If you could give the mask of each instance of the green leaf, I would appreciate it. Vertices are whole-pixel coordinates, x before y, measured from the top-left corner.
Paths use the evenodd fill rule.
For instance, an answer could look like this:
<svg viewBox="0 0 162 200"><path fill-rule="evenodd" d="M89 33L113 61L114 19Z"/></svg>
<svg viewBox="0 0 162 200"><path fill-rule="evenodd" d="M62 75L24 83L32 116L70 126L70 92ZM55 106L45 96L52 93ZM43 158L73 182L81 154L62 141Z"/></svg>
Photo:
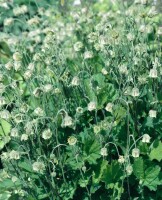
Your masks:
<svg viewBox="0 0 162 200"><path fill-rule="evenodd" d="M79 179L79 183L80 187L84 187L83 188L87 186L89 181L89 178L85 178L87 179Z"/></svg>
<svg viewBox="0 0 162 200"><path fill-rule="evenodd" d="M159 177L160 169L162 169L158 166L154 166L147 168L145 171L145 176L143 181L143 185L147 187L152 191L156 191L157 187L157 185L159 185L162 183L159 181Z"/></svg>
<svg viewBox="0 0 162 200"><path fill-rule="evenodd" d="M0 125L1 123L0 130L0 136L4 135L2 136L7 135L8 135L10 131L11 127L11 124L6 121L7 120L0 119Z"/></svg>
<svg viewBox="0 0 162 200"><path fill-rule="evenodd" d="M151 117L147 117L145 124L145 126L152 128L154 127L153 123L153 119Z"/></svg>
<svg viewBox="0 0 162 200"><path fill-rule="evenodd" d="M33 172L31 164L30 165L29 161L23 161L25 162L20 161L18 164L18 165L21 169L26 171L29 172Z"/></svg>
<svg viewBox="0 0 162 200"><path fill-rule="evenodd" d="M139 179L144 178L144 163L142 158L140 157L136 159L135 160L133 166L133 171L135 176Z"/></svg>
<svg viewBox="0 0 162 200"><path fill-rule="evenodd" d="M113 185L117 182L119 182L122 176L122 172L120 164L116 161L114 161L110 164L112 165L107 165L107 166L103 173L102 179L103 183L104 181L106 185L108 188L110 184L114 184Z"/></svg>
<svg viewBox="0 0 162 200"><path fill-rule="evenodd" d="M96 164L93 168L94 169L92 178L92 182L95 184L100 182L101 180L101 178L103 174L103 172L106 168L108 164L109 163L105 160L103 160L99 162L97 166Z"/></svg>
<svg viewBox="0 0 162 200"><path fill-rule="evenodd" d="M117 98L117 93L113 85L109 83L110 84L106 84L101 90L100 89L97 95L98 103L98 107L101 108L103 107L103 104L110 102L111 102Z"/></svg>
<svg viewBox="0 0 162 200"><path fill-rule="evenodd" d="M88 139L85 141L84 148L84 152L85 160L89 162L89 164L95 164L97 159L101 157L100 152L101 146L99 142L97 140L93 139Z"/></svg>
<svg viewBox="0 0 162 200"><path fill-rule="evenodd" d="M152 149L152 151L151 151L149 156L151 160L154 160L155 159L159 161L160 162L162 158L162 142L159 142L158 146Z"/></svg>

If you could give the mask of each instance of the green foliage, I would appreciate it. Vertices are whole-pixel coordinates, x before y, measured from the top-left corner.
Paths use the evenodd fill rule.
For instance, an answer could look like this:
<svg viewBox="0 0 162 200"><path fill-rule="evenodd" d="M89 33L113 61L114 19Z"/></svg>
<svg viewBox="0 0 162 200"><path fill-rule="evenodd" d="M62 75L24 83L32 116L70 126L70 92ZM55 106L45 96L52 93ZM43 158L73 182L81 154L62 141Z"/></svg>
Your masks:
<svg viewBox="0 0 162 200"><path fill-rule="evenodd" d="M109 199L113 200L138 199L161 199L162 179L161 167L162 161L162 110L161 106L162 100L161 88L162 84L162 55L161 51L162 31L160 26L161 16L156 10L151 1L110 1L104 0L99 2L95 0L87 1L70 0L66 1L59 0L55 1L18 0L12 1L0 0L0 148L0 200L14 200L18 199L29 200L69 200L73 199L84 200L102 200Z"/></svg>
<svg viewBox="0 0 162 200"><path fill-rule="evenodd" d="M151 151L149 156L151 160L154 160L155 159L159 161L160 162L162 158L162 142L161 141L157 143L159 144L155 144L155 146Z"/></svg>

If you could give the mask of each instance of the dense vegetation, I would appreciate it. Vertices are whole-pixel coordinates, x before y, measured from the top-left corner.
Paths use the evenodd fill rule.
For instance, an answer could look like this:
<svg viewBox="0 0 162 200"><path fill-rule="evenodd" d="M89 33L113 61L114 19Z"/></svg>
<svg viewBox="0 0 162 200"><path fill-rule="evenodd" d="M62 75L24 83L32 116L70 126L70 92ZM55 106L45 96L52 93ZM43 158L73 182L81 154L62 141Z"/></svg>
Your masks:
<svg viewBox="0 0 162 200"><path fill-rule="evenodd" d="M162 200L162 90L162 32L160 7L156 8L155 2L147 0L123 1L109 1L105 0L95 1L70 1L0 0L0 148L0 200L76 200L124 200L128 199L133 200Z"/></svg>

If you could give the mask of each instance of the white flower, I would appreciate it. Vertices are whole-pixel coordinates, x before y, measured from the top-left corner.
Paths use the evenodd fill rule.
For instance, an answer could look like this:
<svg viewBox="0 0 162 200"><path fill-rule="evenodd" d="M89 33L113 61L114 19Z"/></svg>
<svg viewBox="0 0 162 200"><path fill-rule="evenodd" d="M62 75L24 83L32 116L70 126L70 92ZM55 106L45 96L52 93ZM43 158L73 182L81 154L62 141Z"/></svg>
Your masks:
<svg viewBox="0 0 162 200"><path fill-rule="evenodd" d="M147 28L145 25L141 25L139 28L139 31L143 33L146 32Z"/></svg>
<svg viewBox="0 0 162 200"><path fill-rule="evenodd" d="M70 136L68 139L69 146L70 145L75 145L77 141L77 138L73 137L75 136Z"/></svg>
<svg viewBox="0 0 162 200"><path fill-rule="evenodd" d="M39 23L40 21L38 17L34 17L30 19L27 21L27 23L29 26L34 25L40 24Z"/></svg>
<svg viewBox="0 0 162 200"><path fill-rule="evenodd" d="M147 5L147 1L149 0L141 0L141 4L145 5L146 3Z"/></svg>
<svg viewBox="0 0 162 200"><path fill-rule="evenodd" d="M29 70L33 71L34 69L34 63L29 63L28 67L28 71Z"/></svg>
<svg viewBox="0 0 162 200"><path fill-rule="evenodd" d="M133 41L135 37L132 33L128 33L127 35L127 39L130 41Z"/></svg>
<svg viewBox="0 0 162 200"><path fill-rule="evenodd" d="M82 169L83 172L85 173L87 169L86 166L83 166Z"/></svg>
<svg viewBox="0 0 162 200"><path fill-rule="evenodd" d="M135 158L139 157L140 153L140 150L138 148L134 148L132 151L132 156Z"/></svg>
<svg viewBox="0 0 162 200"><path fill-rule="evenodd" d="M77 76L73 77L73 78L71 82L71 85L76 86L78 86L80 82L79 78Z"/></svg>
<svg viewBox="0 0 162 200"><path fill-rule="evenodd" d="M10 118L10 112L8 110L4 110L0 112L0 116L2 119L6 119L6 120Z"/></svg>
<svg viewBox="0 0 162 200"><path fill-rule="evenodd" d="M101 149L100 154L103 156L107 156L108 155L107 151L107 147L106 149L105 147Z"/></svg>
<svg viewBox="0 0 162 200"><path fill-rule="evenodd" d="M46 140L51 138L52 137L52 133L50 129L46 129L48 130L44 130L42 134L42 138Z"/></svg>
<svg viewBox="0 0 162 200"><path fill-rule="evenodd" d="M35 114L39 116L43 116L44 112L40 107L37 107L34 111Z"/></svg>
<svg viewBox="0 0 162 200"><path fill-rule="evenodd" d="M12 150L9 154L9 158L11 159L15 159L16 160L20 159L20 155L18 151Z"/></svg>
<svg viewBox="0 0 162 200"><path fill-rule="evenodd" d="M140 95L139 90L138 88L133 88L132 91L132 96L135 97L139 96Z"/></svg>
<svg viewBox="0 0 162 200"><path fill-rule="evenodd" d="M11 179L14 184L18 179L16 176L13 176Z"/></svg>
<svg viewBox="0 0 162 200"><path fill-rule="evenodd" d="M2 83L0 83L0 94L2 94L5 90L5 85Z"/></svg>
<svg viewBox="0 0 162 200"><path fill-rule="evenodd" d="M149 77L153 78L157 78L158 77L157 72L158 71L154 68L152 69L151 69L149 73Z"/></svg>
<svg viewBox="0 0 162 200"><path fill-rule="evenodd" d="M127 165L126 170L127 174L130 175L131 175L131 174L133 170L132 166L131 165Z"/></svg>
<svg viewBox="0 0 162 200"><path fill-rule="evenodd" d="M2 83L3 77L4 77L2 73L0 73L0 80Z"/></svg>
<svg viewBox="0 0 162 200"><path fill-rule="evenodd" d="M96 109L96 102L90 102L88 105L88 110L91 111Z"/></svg>
<svg viewBox="0 0 162 200"><path fill-rule="evenodd" d="M22 57L22 56L19 52L15 52L13 55L13 60L16 61L21 61Z"/></svg>
<svg viewBox="0 0 162 200"><path fill-rule="evenodd" d="M127 66L123 65L122 64L119 68L119 72L122 74L123 74L127 75L128 73L128 71Z"/></svg>
<svg viewBox="0 0 162 200"><path fill-rule="evenodd" d="M32 71L31 70L27 70L24 74L23 76L27 81L30 77L31 79L32 73Z"/></svg>
<svg viewBox="0 0 162 200"><path fill-rule="evenodd" d="M124 156L120 155L119 154L118 162L122 164L123 163L125 162Z"/></svg>
<svg viewBox="0 0 162 200"><path fill-rule="evenodd" d="M149 113L149 117L154 118L156 118L157 112L156 110L150 110Z"/></svg>
<svg viewBox="0 0 162 200"><path fill-rule="evenodd" d="M82 114L83 112L83 108L81 107L77 107L76 110L76 112Z"/></svg>
<svg viewBox="0 0 162 200"><path fill-rule="evenodd" d="M39 97L42 92L41 88L38 87L34 89L33 94L35 97Z"/></svg>
<svg viewBox="0 0 162 200"><path fill-rule="evenodd" d="M73 121L71 117L67 114L66 114L62 122L61 126L64 127L68 127L73 125Z"/></svg>
<svg viewBox="0 0 162 200"><path fill-rule="evenodd" d="M48 85L45 85L43 89L45 93L46 92L47 93L52 91L53 87L51 84L46 84Z"/></svg>
<svg viewBox="0 0 162 200"><path fill-rule="evenodd" d="M59 88L55 88L54 91L55 94L57 94L61 93L61 90Z"/></svg>
<svg viewBox="0 0 162 200"><path fill-rule="evenodd" d="M157 13L156 8L154 5L149 11L148 13L148 17L152 18L153 17L156 15L157 15L158 11Z"/></svg>
<svg viewBox="0 0 162 200"><path fill-rule="evenodd" d="M11 129L10 135L13 137L18 137L18 129L16 128L12 128L14 129Z"/></svg>
<svg viewBox="0 0 162 200"><path fill-rule="evenodd" d="M9 26L13 23L14 19L12 18L6 18L4 21L4 26Z"/></svg>
<svg viewBox="0 0 162 200"><path fill-rule="evenodd" d="M20 70L21 66L21 62L19 61L15 61L14 64L14 68L16 71Z"/></svg>
<svg viewBox="0 0 162 200"><path fill-rule="evenodd" d="M103 75L107 75L108 73L106 69L104 68L103 67L101 71Z"/></svg>
<svg viewBox="0 0 162 200"><path fill-rule="evenodd" d="M142 142L145 143L149 143L151 138L148 134L144 134L142 138Z"/></svg>
<svg viewBox="0 0 162 200"><path fill-rule="evenodd" d="M6 104L5 98L2 96L0 98L0 107Z"/></svg>
<svg viewBox="0 0 162 200"><path fill-rule="evenodd" d="M108 103L105 108L105 110L112 113L113 109L112 111L113 105L112 103Z"/></svg>
<svg viewBox="0 0 162 200"><path fill-rule="evenodd" d="M83 43L81 42L76 42L74 45L74 49L76 52L80 51L83 47Z"/></svg>
<svg viewBox="0 0 162 200"><path fill-rule="evenodd" d="M98 134L99 133L101 129L100 126L94 125L93 129L95 134Z"/></svg>
<svg viewBox="0 0 162 200"><path fill-rule="evenodd" d="M45 166L43 162L34 162L32 165L32 167L34 171L42 173L45 169Z"/></svg>
<svg viewBox="0 0 162 200"><path fill-rule="evenodd" d="M93 53L90 51L86 51L84 54L84 59L89 59L93 57Z"/></svg>
<svg viewBox="0 0 162 200"><path fill-rule="evenodd" d="M28 135L26 134L22 134L21 139L21 141L25 141L28 140Z"/></svg>
<svg viewBox="0 0 162 200"><path fill-rule="evenodd" d="M73 4L75 6L79 6L81 3L81 1L79 0L75 0Z"/></svg>

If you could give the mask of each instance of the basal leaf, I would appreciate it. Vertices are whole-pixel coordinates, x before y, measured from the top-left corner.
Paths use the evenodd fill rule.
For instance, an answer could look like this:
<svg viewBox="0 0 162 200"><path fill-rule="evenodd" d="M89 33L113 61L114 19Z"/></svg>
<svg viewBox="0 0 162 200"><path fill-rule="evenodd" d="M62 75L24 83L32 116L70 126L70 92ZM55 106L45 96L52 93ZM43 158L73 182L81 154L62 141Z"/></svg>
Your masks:
<svg viewBox="0 0 162 200"><path fill-rule="evenodd" d="M152 149L152 151L151 151L149 156L151 160L154 160L155 159L159 161L160 162L162 158L162 142L159 142L158 146Z"/></svg>
<svg viewBox="0 0 162 200"><path fill-rule="evenodd" d="M108 188L109 184L114 184L119 181L122 176L122 170L120 165L117 161L113 161L110 166L109 163L103 173L102 179L103 183L104 181L106 185Z"/></svg>
<svg viewBox="0 0 162 200"><path fill-rule="evenodd" d="M87 139L87 141L85 141L84 148L84 152L85 160L89 162L89 164L95 164L97 159L101 157L100 152L101 146L99 142L93 138L94 139Z"/></svg>
<svg viewBox="0 0 162 200"><path fill-rule="evenodd" d="M145 174L143 182L143 185L149 188L150 190L155 191L156 191L158 185L162 184L161 183L159 179L159 175L160 171L161 168L158 166L154 166L150 167L145 170Z"/></svg>
<svg viewBox="0 0 162 200"><path fill-rule="evenodd" d="M139 179L143 178L144 176L144 163L142 158L140 157L136 159L135 160L133 166L133 171L135 176Z"/></svg>

